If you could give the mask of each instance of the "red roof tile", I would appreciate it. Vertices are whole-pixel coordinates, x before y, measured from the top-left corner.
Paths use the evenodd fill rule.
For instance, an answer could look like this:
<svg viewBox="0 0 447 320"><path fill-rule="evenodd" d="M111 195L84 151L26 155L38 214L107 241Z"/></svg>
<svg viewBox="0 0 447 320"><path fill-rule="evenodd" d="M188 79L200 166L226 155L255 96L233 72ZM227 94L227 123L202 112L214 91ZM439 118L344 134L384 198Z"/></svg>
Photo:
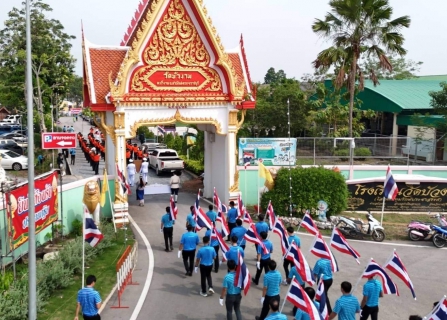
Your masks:
<svg viewBox="0 0 447 320"><path fill-rule="evenodd" d="M231 62L234 68L236 73L237 79L235 79L236 85L236 87L238 87L243 83L245 83L245 80L243 71L239 55L238 53L229 53L228 55ZM247 88L245 88L245 92L247 92Z"/></svg>

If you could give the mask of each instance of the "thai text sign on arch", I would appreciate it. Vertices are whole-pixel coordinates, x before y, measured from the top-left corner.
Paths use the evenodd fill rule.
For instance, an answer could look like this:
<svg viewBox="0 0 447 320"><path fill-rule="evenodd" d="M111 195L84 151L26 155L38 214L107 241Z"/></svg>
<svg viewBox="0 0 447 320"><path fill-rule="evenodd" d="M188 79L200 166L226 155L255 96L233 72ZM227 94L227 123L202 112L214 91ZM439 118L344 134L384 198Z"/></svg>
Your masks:
<svg viewBox="0 0 447 320"><path fill-rule="evenodd" d="M35 180L35 190L34 195L36 235L50 225L58 219L58 212L57 171L43 178ZM11 249L13 250L17 248L28 241L29 234L28 221L28 208L29 200L28 183L12 191L6 196L10 198L11 205L7 207L7 212L9 224L9 234L11 241Z"/></svg>

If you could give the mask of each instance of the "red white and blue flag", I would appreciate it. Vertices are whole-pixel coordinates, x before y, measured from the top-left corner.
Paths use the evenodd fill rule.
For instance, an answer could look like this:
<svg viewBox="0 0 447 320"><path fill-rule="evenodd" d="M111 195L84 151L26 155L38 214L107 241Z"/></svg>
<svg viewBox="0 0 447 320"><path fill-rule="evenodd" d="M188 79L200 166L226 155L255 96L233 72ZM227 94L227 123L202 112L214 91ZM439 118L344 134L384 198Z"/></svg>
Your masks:
<svg viewBox="0 0 447 320"><path fill-rule="evenodd" d="M304 281L312 285L315 283L312 271L307 261L301 251L298 247L296 243L292 243L288 252L286 256L286 259L294 263L295 266L303 281Z"/></svg>
<svg viewBox="0 0 447 320"><path fill-rule="evenodd" d="M222 212L218 212L216 220L220 222L221 224L222 236L224 237L229 235L230 233L227 222L225 216L226 215Z"/></svg>
<svg viewBox="0 0 447 320"><path fill-rule="evenodd" d="M244 293L244 295L247 295L247 293L250 287L251 279L249 271L247 267L244 262L243 258L240 252L238 252L238 263L234 280L234 286L242 289Z"/></svg>
<svg viewBox="0 0 447 320"><path fill-rule="evenodd" d="M350 246L348 242L344 237L339 231L338 229L334 227L331 238L331 244L330 242L331 247L332 247L342 253L350 255L354 257L358 264L360 264L359 260L358 259L360 258L360 254Z"/></svg>
<svg viewBox="0 0 447 320"><path fill-rule="evenodd" d="M215 187L214 190L214 203L217 209L217 213L227 213L228 210L226 205L223 204L218 196L216 189Z"/></svg>
<svg viewBox="0 0 447 320"><path fill-rule="evenodd" d="M203 228L213 229L213 224L206 214L200 206L200 192L199 192L196 199L194 206L194 213L196 221L196 230L199 231Z"/></svg>
<svg viewBox="0 0 447 320"><path fill-rule="evenodd" d="M241 197L241 193L239 193L237 202L238 200L237 208L238 218L242 218L245 219L246 208Z"/></svg>
<svg viewBox="0 0 447 320"><path fill-rule="evenodd" d="M120 170L118 165L116 162L116 176L121 187L122 193L124 195L131 194L131 190L126 178L125 178L123 174Z"/></svg>
<svg viewBox="0 0 447 320"><path fill-rule="evenodd" d="M319 311L321 315L324 320L328 320L329 318L329 314L327 306L327 299L326 294L324 290L324 283L322 278L321 278L318 284L315 297L317 301L318 301L320 305L319 307Z"/></svg>
<svg viewBox="0 0 447 320"><path fill-rule="evenodd" d="M245 216L244 214L243 222L250 224L254 223L253 222L253 221L249 213L247 212L249 211L245 211Z"/></svg>
<svg viewBox="0 0 447 320"><path fill-rule="evenodd" d="M173 194L172 196L171 194L170 201L170 212L171 220L176 220L176 218L178 213L178 209L174 200Z"/></svg>
<svg viewBox="0 0 447 320"><path fill-rule="evenodd" d="M329 260L331 263L331 268L333 272L337 272L339 271L338 264L335 258L330 249L325 242L322 237L321 234L319 234L315 236L313 245L312 246L310 252L314 254L316 256L320 258L324 258Z"/></svg>
<svg viewBox="0 0 447 320"><path fill-rule="evenodd" d="M394 201L399 191L396 183L393 177L390 166L388 165L385 182L384 185L384 197L386 198Z"/></svg>
<svg viewBox="0 0 447 320"><path fill-rule="evenodd" d="M423 318L423 319L432 320L446 320L447 318L447 300L445 296L444 296L438 304L436 308L428 315Z"/></svg>
<svg viewBox="0 0 447 320"><path fill-rule="evenodd" d="M158 131L163 134L167 133L166 132L166 131L163 127L159 126L157 126Z"/></svg>
<svg viewBox="0 0 447 320"><path fill-rule="evenodd" d="M293 279L291 283L289 291L286 297L287 301L291 302L294 306L298 308L308 314L311 320L323 320L318 310L313 302L304 290L296 279Z"/></svg>
<svg viewBox="0 0 447 320"><path fill-rule="evenodd" d="M304 227L307 231L313 235L315 235L320 234L320 233L312 218L311 217L308 212L306 212L301 222L300 226Z"/></svg>
<svg viewBox="0 0 447 320"><path fill-rule="evenodd" d="M88 242L92 247L94 247L103 239L103 235L97 227L94 221L92 216L86 207L84 205L84 240Z"/></svg>
<svg viewBox="0 0 447 320"><path fill-rule="evenodd" d="M397 253L397 252L394 251L393 256L383 267L387 269L393 273L405 283L409 288L410 289L414 299L416 300L416 297L413 284L403 263Z"/></svg>
<svg viewBox="0 0 447 320"><path fill-rule="evenodd" d="M283 224L280 219L276 219L276 221L273 227L273 232L277 234L280 237L281 243L282 254L284 255L289 249L288 234L287 236L286 230Z"/></svg>
<svg viewBox="0 0 447 320"><path fill-rule="evenodd" d="M269 251L259 236L257 232L254 224L251 224L247 230L247 231L244 236L244 237L246 240L247 241L261 246L265 255L269 253Z"/></svg>
<svg viewBox="0 0 447 320"><path fill-rule="evenodd" d="M214 226L212 229L211 238L213 239L217 239L218 241L223 254L223 259L226 260L226 258L225 254L229 251L229 247L228 246L224 240L222 236Z"/></svg>
<svg viewBox="0 0 447 320"><path fill-rule="evenodd" d="M269 201L269 202L266 213L267 218L268 218L270 230L272 230L273 227L275 222L276 218L273 207L271 203L271 201Z"/></svg>
<svg viewBox="0 0 447 320"><path fill-rule="evenodd" d="M399 294L397 286L383 268L379 265L372 259L371 260L369 264L365 270L362 276L362 278L366 278L368 279L372 277L377 276L381 278L384 293L387 294L394 294L398 296Z"/></svg>

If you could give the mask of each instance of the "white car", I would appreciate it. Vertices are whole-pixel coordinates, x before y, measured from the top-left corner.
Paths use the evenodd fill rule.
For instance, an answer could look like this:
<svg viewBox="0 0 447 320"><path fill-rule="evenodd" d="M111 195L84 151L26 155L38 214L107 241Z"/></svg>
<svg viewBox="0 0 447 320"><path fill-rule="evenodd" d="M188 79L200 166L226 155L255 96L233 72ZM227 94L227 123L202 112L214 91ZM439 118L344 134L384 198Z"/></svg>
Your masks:
<svg viewBox="0 0 447 320"><path fill-rule="evenodd" d="M28 159L26 156L20 155L10 150L0 150L1 162L1 166L5 169L11 169L17 171L19 171L23 169L28 169Z"/></svg>

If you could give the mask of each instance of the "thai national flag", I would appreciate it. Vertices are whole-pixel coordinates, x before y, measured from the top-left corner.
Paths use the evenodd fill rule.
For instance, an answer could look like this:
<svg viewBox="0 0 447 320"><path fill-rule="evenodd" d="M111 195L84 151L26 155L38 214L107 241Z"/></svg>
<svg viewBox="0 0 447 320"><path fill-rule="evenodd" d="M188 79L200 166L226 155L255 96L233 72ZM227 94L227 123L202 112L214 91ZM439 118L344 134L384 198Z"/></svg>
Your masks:
<svg viewBox="0 0 447 320"><path fill-rule="evenodd" d="M224 237L230 234L230 233L227 222L225 216L226 215L222 212L218 212L216 220L220 222L221 224L222 236Z"/></svg>
<svg viewBox="0 0 447 320"><path fill-rule="evenodd" d="M321 278L318 285L316 292L316 296L315 297L318 302L319 300L320 305L319 307L319 311L321 315L324 320L328 320L329 318L329 314L327 306L327 299L326 294L324 290L324 283L322 278Z"/></svg>
<svg viewBox="0 0 447 320"><path fill-rule="evenodd" d="M131 190L126 178L125 178L123 174L120 170L118 165L116 162L116 175L119 183L122 189L122 190L123 195L129 194L129 195L131 194Z"/></svg>
<svg viewBox="0 0 447 320"><path fill-rule="evenodd" d="M264 254L270 253L269 252L267 248L257 233L256 229L254 224L251 224L247 230L247 231L244 236L245 239L250 242L261 246L263 250Z"/></svg>
<svg viewBox="0 0 447 320"><path fill-rule="evenodd" d="M216 188L214 188L214 203L217 208L217 213L227 213L228 210L226 205L222 204L222 203L217 193Z"/></svg>
<svg viewBox="0 0 447 320"><path fill-rule="evenodd" d="M395 294L398 296L399 294L397 286L392 280L382 267L376 263L372 258L369 264L365 270L362 276L364 278L370 278L374 276L377 276L381 278L384 292L386 294Z"/></svg>
<svg viewBox="0 0 447 320"><path fill-rule="evenodd" d="M246 209L241 197L241 193L239 193L238 196L238 204L237 206L238 218L245 218Z"/></svg>
<svg viewBox="0 0 447 320"><path fill-rule="evenodd" d="M313 302L301 286L296 279L293 279L288 293L286 297L287 301L291 302L295 306L308 314L311 320L323 320L319 312Z"/></svg>
<svg viewBox="0 0 447 320"><path fill-rule="evenodd" d="M211 238L213 239L217 239L218 241L223 254L223 259L226 260L226 256L225 255L228 250L229 252L229 248L228 246L225 242L221 234L217 231L215 227L212 228Z"/></svg>
<svg viewBox="0 0 447 320"><path fill-rule="evenodd" d="M97 227L94 221L92 216L86 207L85 206L84 213L84 217L85 221L84 226L84 240L88 242L92 247L94 247L103 239L103 235Z"/></svg>
<svg viewBox="0 0 447 320"><path fill-rule="evenodd" d="M171 194L170 201L170 208L171 220L176 220L177 215L178 213L178 209L174 200L173 194L172 196Z"/></svg>
<svg viewBox="0 0 447 320"><path fill-rule="evenodd" d="M314 280L312 270L309 265L301 251L298 247L296 243L292 243L286 256L286 259L293 262L298 272L303 280L311 285L315 284Z"/></svg>
<svg viewBox="0 0 447 320"><path fill-rule="evenodd" d="M280 238L281 242L282 253L284 256L289 249L288 235L287 234L284 226L280 219L276 219L276 221L273 227L273 232L277 234Z"/></svg>
<svg viewBox="0 0 447 320"><path fill-rule="evenodd" d="M163 134L167 133L166 132L166 131L163 127L159 126L157 126L158 131Z"/></svg>
<svg viewBox="0 0 447 320"><path fill-rule="evenodd" d="M388 164L388 167L385 181L384 186L384 197L386 198L394 201L399 191L396 183L393 177L390 166Z"/></svg>
<svg viewBox="0 0 447 320"><path fill-rule="evenodd" d="M313 235L315 235L320 234L320 233L312 218L311 217L308 212L306 212L301 222L301 226L305 228L307 231Z"/></svg>
<svg viewBox="0 0 447 320"><path fill-rule="evenodd" d="M198 193L194 206L194 213L196 221L196 230L199 231L203 228L213 229L213 224L206 214L200 206L200 193Z"/></svg>
<svg viewBox="0 0 447 320"><path fill-rule="evenodd" d="M384 268L386 268L396 275L399 278L408 286L411 291L412 294L414 299L416 300L416 297L413 284L403 263L397 254L398 253L394 251L393 256L384 266Z"/></svg>
<svg viewBox="0 0 447 320"><path fill-rule="evenodd" d="M344 237L339 231L338 229L334 227L331 238L331 242L330 245L335 249L343 253L350 255L354 257L358 264L360 264L358 258L360 258L360 254L351 247L348 242Z"/></svg>
<svg viewBox="0 0 447 320"><path fill-rule="evenodd" d="M423 318L423 319L432 320L447 320L447 301L445 295L438 304L438 306L428 315Z"/></svg>
<svg viewBox="0 0 447 320"><path fill-rule="evenodd" d="M234 286L238 287L242 289L244 293L244 295L247 295L247 293L250 287L251 279L249 271L247 267L244 262L243 258L240 252L238 252L238 264L236 270L236 274L234 280Z"/></svg>
<svg viewBox="0 0 447 320"><path fill-rule="evenodd" d="M247 212L249 211L245 211L245 216L244 214L243 222L250 224L248 225L253 224L253 221L249 213Z"/></svg>
<svg viewBox="0 0 447 320"><path fill-rule="evenodd" d="M267 216L269 220L269 224L270 230L273 228L276 218L273 207L271 203L271 201L270 200L267 208L266 215Z"/></svg>
<svg viewBox="0 0 447 320"><path fill-rule="evenodd" d="M314 255L318 257L323 258L330 260L332 269L333 272L337 272L339 271L338 264L335 258L330 249L325 242L322 237L321 234L319 234L315 236L315 237L313 245L310 250Z"/></svg>

